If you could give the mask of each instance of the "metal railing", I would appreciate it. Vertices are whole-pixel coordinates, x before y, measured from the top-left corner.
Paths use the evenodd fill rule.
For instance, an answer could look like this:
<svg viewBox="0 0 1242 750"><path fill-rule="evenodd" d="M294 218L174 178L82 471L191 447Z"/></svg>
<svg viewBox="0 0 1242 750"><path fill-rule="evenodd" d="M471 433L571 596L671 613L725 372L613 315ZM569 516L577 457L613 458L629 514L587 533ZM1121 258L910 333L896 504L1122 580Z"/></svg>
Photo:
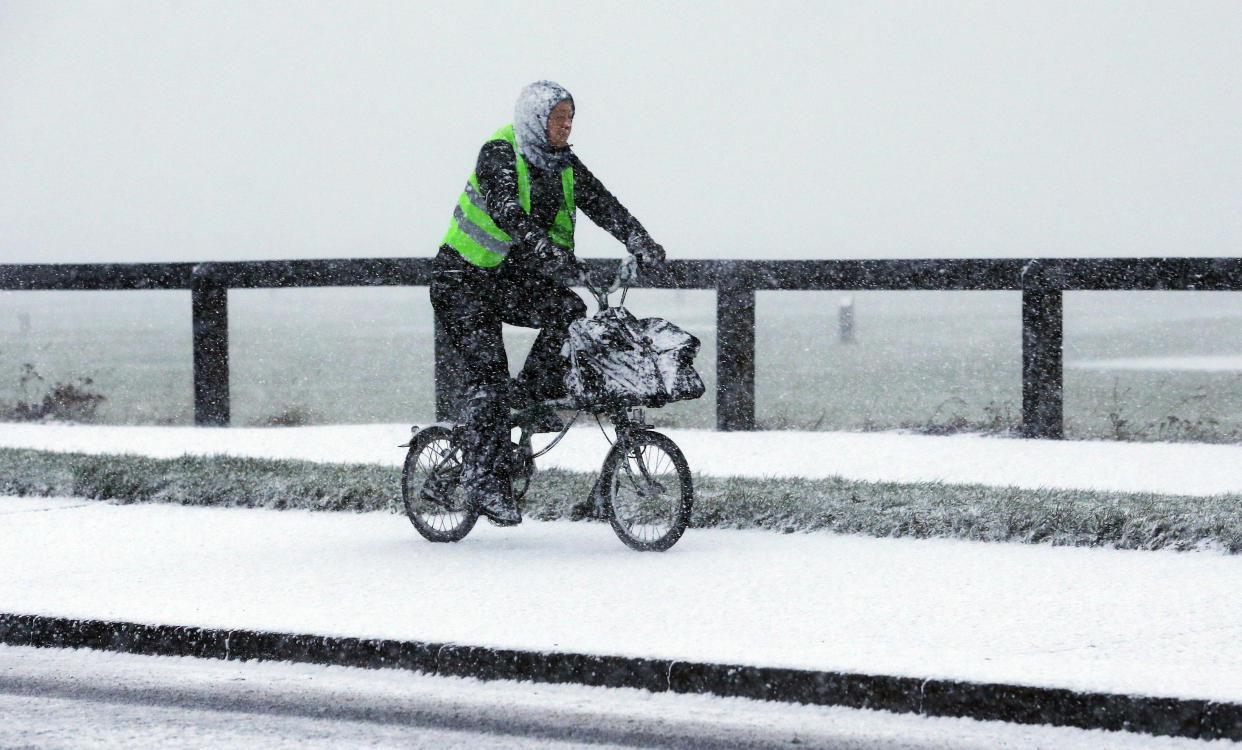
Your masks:
<svg viewBox="0 0 1242 750"><path fill-rule="evenodd" d="M1028 437L1059 438L1063 437L1063 292L1083 290L1242 290L1242 258L1117 258L1109 259L847 260L767 261L745 260L671 260L660 280L640 282L641 287L679 289L715 289L717 306L717 429L754 430L755 324L755 292L765 290L920 290L1021 291L1022 300L1022 431ZM426 258L222 262L214 263L67 264L0 264L0 290L96 290L177 289L191 291L195 420L198 425L226 425L230 423L228 289L346 286L424 286L430 283L433 262ZM435 384L438 419L453 414L453 366L437 320ZM615 260L591 259L592 270L603 275L615 268Z"/></svg>

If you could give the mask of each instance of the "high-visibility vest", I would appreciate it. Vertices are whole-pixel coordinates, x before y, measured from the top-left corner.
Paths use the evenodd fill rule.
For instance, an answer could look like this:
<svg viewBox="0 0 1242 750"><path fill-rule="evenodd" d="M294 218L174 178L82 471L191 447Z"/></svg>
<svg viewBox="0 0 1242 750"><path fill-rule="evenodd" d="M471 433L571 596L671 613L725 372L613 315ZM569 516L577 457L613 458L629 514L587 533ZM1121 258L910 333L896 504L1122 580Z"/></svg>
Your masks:
<svg viewBox="0 0 1242 750"><path fill-rule="evenodd" d="M442 243L450 245L468 260L478 266L489 267L499 265L509 252L513 239L497 226L487 211L485 199L480 189L476 174L472 172L455 208L450 225ZM573 251L574 241L575 209L572 166L561 170L562 202L548 235L553 242L569 251ZM529 214L531 210L529 173L526 161L518 149L514 132L514 126L510 124L498 130L490 140L505 140L513 147L516 157L519 199L523 209Z"/></svg>

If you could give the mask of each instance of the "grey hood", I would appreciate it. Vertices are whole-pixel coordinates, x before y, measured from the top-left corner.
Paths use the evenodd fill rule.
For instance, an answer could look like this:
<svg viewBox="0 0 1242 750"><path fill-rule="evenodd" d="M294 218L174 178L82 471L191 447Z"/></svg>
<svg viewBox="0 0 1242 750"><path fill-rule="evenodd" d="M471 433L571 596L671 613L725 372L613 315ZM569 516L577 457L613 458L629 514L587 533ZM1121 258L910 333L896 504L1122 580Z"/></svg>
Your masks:
<svg viewBox="0 0 1242 750"><path fill-rule="evenodd" d="M552 145L548 137L548 122L551 111L560 102L567 99L572 102L572 96L568 91L556 83L544 80L529 84L522 89L515 106L514 129L519 151L530 162L542 169L559 171L569 166L572 153L569 147L558 148Z"/></svg>

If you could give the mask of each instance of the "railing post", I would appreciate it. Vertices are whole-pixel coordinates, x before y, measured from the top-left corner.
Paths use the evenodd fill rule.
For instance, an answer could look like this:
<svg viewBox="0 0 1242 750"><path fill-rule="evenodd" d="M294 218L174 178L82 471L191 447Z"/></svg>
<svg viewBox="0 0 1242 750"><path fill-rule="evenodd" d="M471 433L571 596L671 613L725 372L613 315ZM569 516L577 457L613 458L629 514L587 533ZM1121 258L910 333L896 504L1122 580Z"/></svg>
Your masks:
<svg viewBox="0 0 1242 750"><path fill-rule="evenodd" d="M848 296L840 301L838 308L839 316L839 339L841 344L852 344L856 342L855 329L855 302L853 296Z"/></svg>
<svg viewBox="0 0 1242 750"><path fill-rule="evenodd" d="M435 411L437 421L450 421L458 418L460 409L460 393L461 379L460 366L457 353L451 343L439 314L433 308L434 364Z"/></svg>
<svg viewBox="0 0 1242 750"><path fill-rule="evenodd" d="M1024 437L1056 439L1063 439L1063 318L1062 285L1054 261L1033 261L1022 270L1022 331L1023 381L1022 390L1023 408L1022 431Z"/></svg>
<svg viewBox="0 0 1242 750"><path fill-rule="evenodd" d="M717 354L716 359L717 381L717 429L723 431L755 430L755 402L754 391L755 357L755 288L750 281L737 279L735 274L725 271L717 287Z"/></svg>
<svg viewBox="0 0 1242 750"><path fill-rule="evenodd" d="M213 274L211 264L199 264L193 268L191 279L195 424L201 426L228 426L230 422L230 402L229 385L227 285Z"/></svg>

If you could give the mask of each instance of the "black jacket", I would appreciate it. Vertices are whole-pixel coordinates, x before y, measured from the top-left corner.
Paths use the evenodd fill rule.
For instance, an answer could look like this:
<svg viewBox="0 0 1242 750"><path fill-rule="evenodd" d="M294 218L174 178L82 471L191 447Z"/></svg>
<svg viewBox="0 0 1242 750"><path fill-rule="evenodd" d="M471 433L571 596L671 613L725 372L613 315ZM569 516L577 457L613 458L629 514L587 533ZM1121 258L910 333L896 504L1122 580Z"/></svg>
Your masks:
<svg viewBox="0 0 1242 750"><path fill-rule="evenodd" d="M526 255L535 241L544 236L553 225L562 200L561 173L541 169L527 162L530 185L531 210L529 214L523 209L519 200L515 151L506 140L493 140L484 144L480 151L475 170L481 191L486 196L488 213L500 228L517 241L504 264L511 267L528 265ZM646 230L582 163L577 156L572 155L575 204L587 217L622 243L634 232L646 235Z"/></svg>

